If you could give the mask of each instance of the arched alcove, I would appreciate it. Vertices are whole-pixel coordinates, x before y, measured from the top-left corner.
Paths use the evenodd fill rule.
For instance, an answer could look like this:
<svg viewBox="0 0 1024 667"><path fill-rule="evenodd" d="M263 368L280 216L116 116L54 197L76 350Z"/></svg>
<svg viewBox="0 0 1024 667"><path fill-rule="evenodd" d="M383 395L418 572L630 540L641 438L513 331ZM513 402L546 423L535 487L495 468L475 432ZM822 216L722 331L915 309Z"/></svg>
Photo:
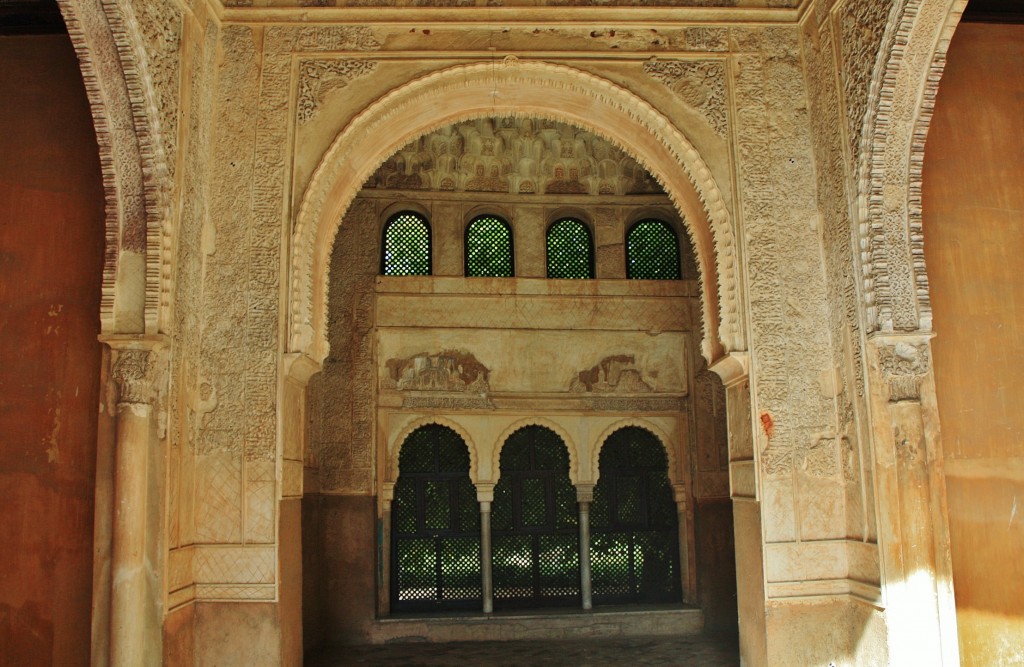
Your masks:
<svg viewBox="0 0 1024 667"><path fill-rule="evenodd" d="M376 167L411 139L459 120L502 115L543 118L567 122L611 139L658 179L686 223L699 264L703 299L703 353L710 363L729 351L745 349L739 292L735 235L721 190L703 160L680 130L643 99L608 81L565 66L522 61L512 57L499 69L490 64L456 66L411 82L390 92L357 116L336 139L318 167L302 199L292 237L292 282L289 297L289 348L320 361L327 355L327 291L331 248L343 216L358 191Z"/></svg>

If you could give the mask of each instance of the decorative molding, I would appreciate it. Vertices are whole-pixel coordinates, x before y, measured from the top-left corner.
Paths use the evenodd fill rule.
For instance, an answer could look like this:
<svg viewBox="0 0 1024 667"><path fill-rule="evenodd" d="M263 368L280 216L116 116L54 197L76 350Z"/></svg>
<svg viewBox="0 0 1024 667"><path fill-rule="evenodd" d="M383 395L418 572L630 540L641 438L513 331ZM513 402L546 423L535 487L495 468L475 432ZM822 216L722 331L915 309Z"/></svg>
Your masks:
<svg viewBox="0 0 1024 667"><path fill-rule="evenodd" d="M331 251L342 215L377 165L415 137L460 120L508 115L540 117L570 123L610 138L654 174L686 220L701 266L705 357L713 359L730 350L745 348L738 297L736 249L729 212L709 168L684 135L653 107L624 88L590 74L560 65L520 61L519 66L494 68L490 62L458 66L424 76L392 90L360 113L336 139L317 168L303 197L294 229L289 348L322 360L327 354L327 294ZM580 108L601 110L600 117L573 110ZM713 289L717 263L718 290ZM612 116L619 128L608 126ZM425 109L444 109L430 114Z"/></svg>

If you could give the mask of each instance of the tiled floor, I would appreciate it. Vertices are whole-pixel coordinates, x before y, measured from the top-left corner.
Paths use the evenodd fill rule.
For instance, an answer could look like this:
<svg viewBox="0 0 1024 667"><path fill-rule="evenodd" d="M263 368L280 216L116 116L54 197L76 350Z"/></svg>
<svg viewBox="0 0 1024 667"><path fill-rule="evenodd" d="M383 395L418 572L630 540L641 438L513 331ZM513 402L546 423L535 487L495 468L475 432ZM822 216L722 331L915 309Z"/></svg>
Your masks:
<svg viewBox="0 0 1024 667"><path fill-rule="evenodd" d="M336 648L312 656L306 660L307 667L371 666L376 667L435 667L449 665L475 667L672 667L690 666L711 667L733 667L739 665L737 636L706 634L674 638L656 637L638 637L598 639L494 642L473 642L440 644L414 643Z"/></svg>

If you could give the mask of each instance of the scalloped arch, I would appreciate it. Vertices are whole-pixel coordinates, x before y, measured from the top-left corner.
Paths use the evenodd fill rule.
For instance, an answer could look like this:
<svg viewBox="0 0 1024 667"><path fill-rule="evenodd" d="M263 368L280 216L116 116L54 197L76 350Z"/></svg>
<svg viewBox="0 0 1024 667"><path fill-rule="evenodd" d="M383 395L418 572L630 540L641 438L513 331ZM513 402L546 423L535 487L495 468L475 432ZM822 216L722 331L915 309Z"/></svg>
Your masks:
<svg viewBox="0 0 1024 667"><path fill-rule="evenodd" d="M612 424L601 433L592 448L590 463L593 483L596 484L599 480L600 470L599 466L600 454L606 442L615 432L628 427L637 427L649 432L658 439L666 454L668 469L668 476L671 483L675 484L680 483L677 464L677 459L671 440L664 431L652 423L636 418L626 418Z"/></svg>
<svg viewBox="0 0 1024 667"><path fill-rule="evenodd" d="M709 363L732 350L745 350L738 286L738 258L731 220L720 190L705 162L679 129L652 106L630 91L599 77L566 66L507 59L500 67L491 62L456 66L426 75L396 88L359 113L337 137L315 171L299 208L292 243L290 300L289 350L305 353L320 362L327 356L327 301L331 248L344 214L366 179L387 157L418 136L459 121L492 116L527 116L567 122L611 140L659 180L684 220L700 265L704 333L702 350Z"/></svg>
<svg viewBox="0 0 1024 667"><path fill-rule="evenodd" d="M394 483L398 480L399 472L399 459L401 450L409 436L419 428L430 425L437 425L447 427L460 436L468 449L470 461L469 473L471 481L476 484L478 480L479 461L477 448L475 442L464 427L451 419L439 416L428 416L415 419L408 423L399 433L393 442L389 444L389 449L394 448L389 454L388 475L386 482Z"/></svg>
<svg viewBox="0 0 1024 667"><path fill-rule="evenodd" d="M505 429L496 441L492 454L492 482L497 483L500 478L500 456L506 442L516 431L528 426L538 426L546 428L552 431L561 438L567 449L569 457L569 474L571 482L575 485L579 482L579 456L576 442L562 426L551 420L541 417L528 417L515 422Z"/></svg>

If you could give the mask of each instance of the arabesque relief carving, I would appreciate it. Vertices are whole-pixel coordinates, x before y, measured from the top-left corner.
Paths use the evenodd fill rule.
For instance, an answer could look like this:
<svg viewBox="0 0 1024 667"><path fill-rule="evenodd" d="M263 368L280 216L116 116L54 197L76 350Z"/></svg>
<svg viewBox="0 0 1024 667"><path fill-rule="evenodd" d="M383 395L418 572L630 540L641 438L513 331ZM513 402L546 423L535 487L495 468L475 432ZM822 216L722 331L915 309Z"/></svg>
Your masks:
<svg viewBox="0 0 1024 667"><path fill-rule="evenodd" d="M635 356L631 355L614 355L605 358L592 368L580 372L572 380L570 384L570 391L576 393L618 393L631 394L648 393L654 390L652 386L644 381L641 369L636 365Z"/></svg>
<svg viewBox="0 0 1024 667"><path fill-rule="evenodd" d="M297 115L300 123L306 123L314 118L322 102L327 95L345 87L353 80L372 74L377 68L377 61L359 59L345 59L341 60L327 60L303 61L300 66L299 95L297 103Z"/></svg>
<svg viewBox="0 0 1024 667"><path fill-rule="evenodd" d="M918 344L898 343L891 346L881 346L878 351L881 371L889 386L889 401L894 403L906 401L916 401L920 399L920 385L930 368L930 354L928 345L924 343Z"/></svg>
<svg viewBox="0 0 1024 667"><path fill-rule="evenodd" d="M149 350L126 349L116 351L111 370L111 375L118 386L118 404L148 404L153 401L155 394L154 386L155 353Z"/></svg>
<svg viewBox="0 0 1024 667"><path fill-rule="evenodd" d="M446 350L436 354L419 354L403 359L390 359L386 361L387 374L381 382L382 389L396 389L400 391L428 391L486 393L489 389L488 378L489 370L470 353L462 350Z"/></svg>
<svg viewBox="0 0 1024 667"><path fill-rule="evenodd" d="M724 61L661 60L653 58L642 66L646 74L668 86L682 101L701 112L719 136L725 138L728 132L728 116L726 86L725 82L726 68Z"/></svg>

